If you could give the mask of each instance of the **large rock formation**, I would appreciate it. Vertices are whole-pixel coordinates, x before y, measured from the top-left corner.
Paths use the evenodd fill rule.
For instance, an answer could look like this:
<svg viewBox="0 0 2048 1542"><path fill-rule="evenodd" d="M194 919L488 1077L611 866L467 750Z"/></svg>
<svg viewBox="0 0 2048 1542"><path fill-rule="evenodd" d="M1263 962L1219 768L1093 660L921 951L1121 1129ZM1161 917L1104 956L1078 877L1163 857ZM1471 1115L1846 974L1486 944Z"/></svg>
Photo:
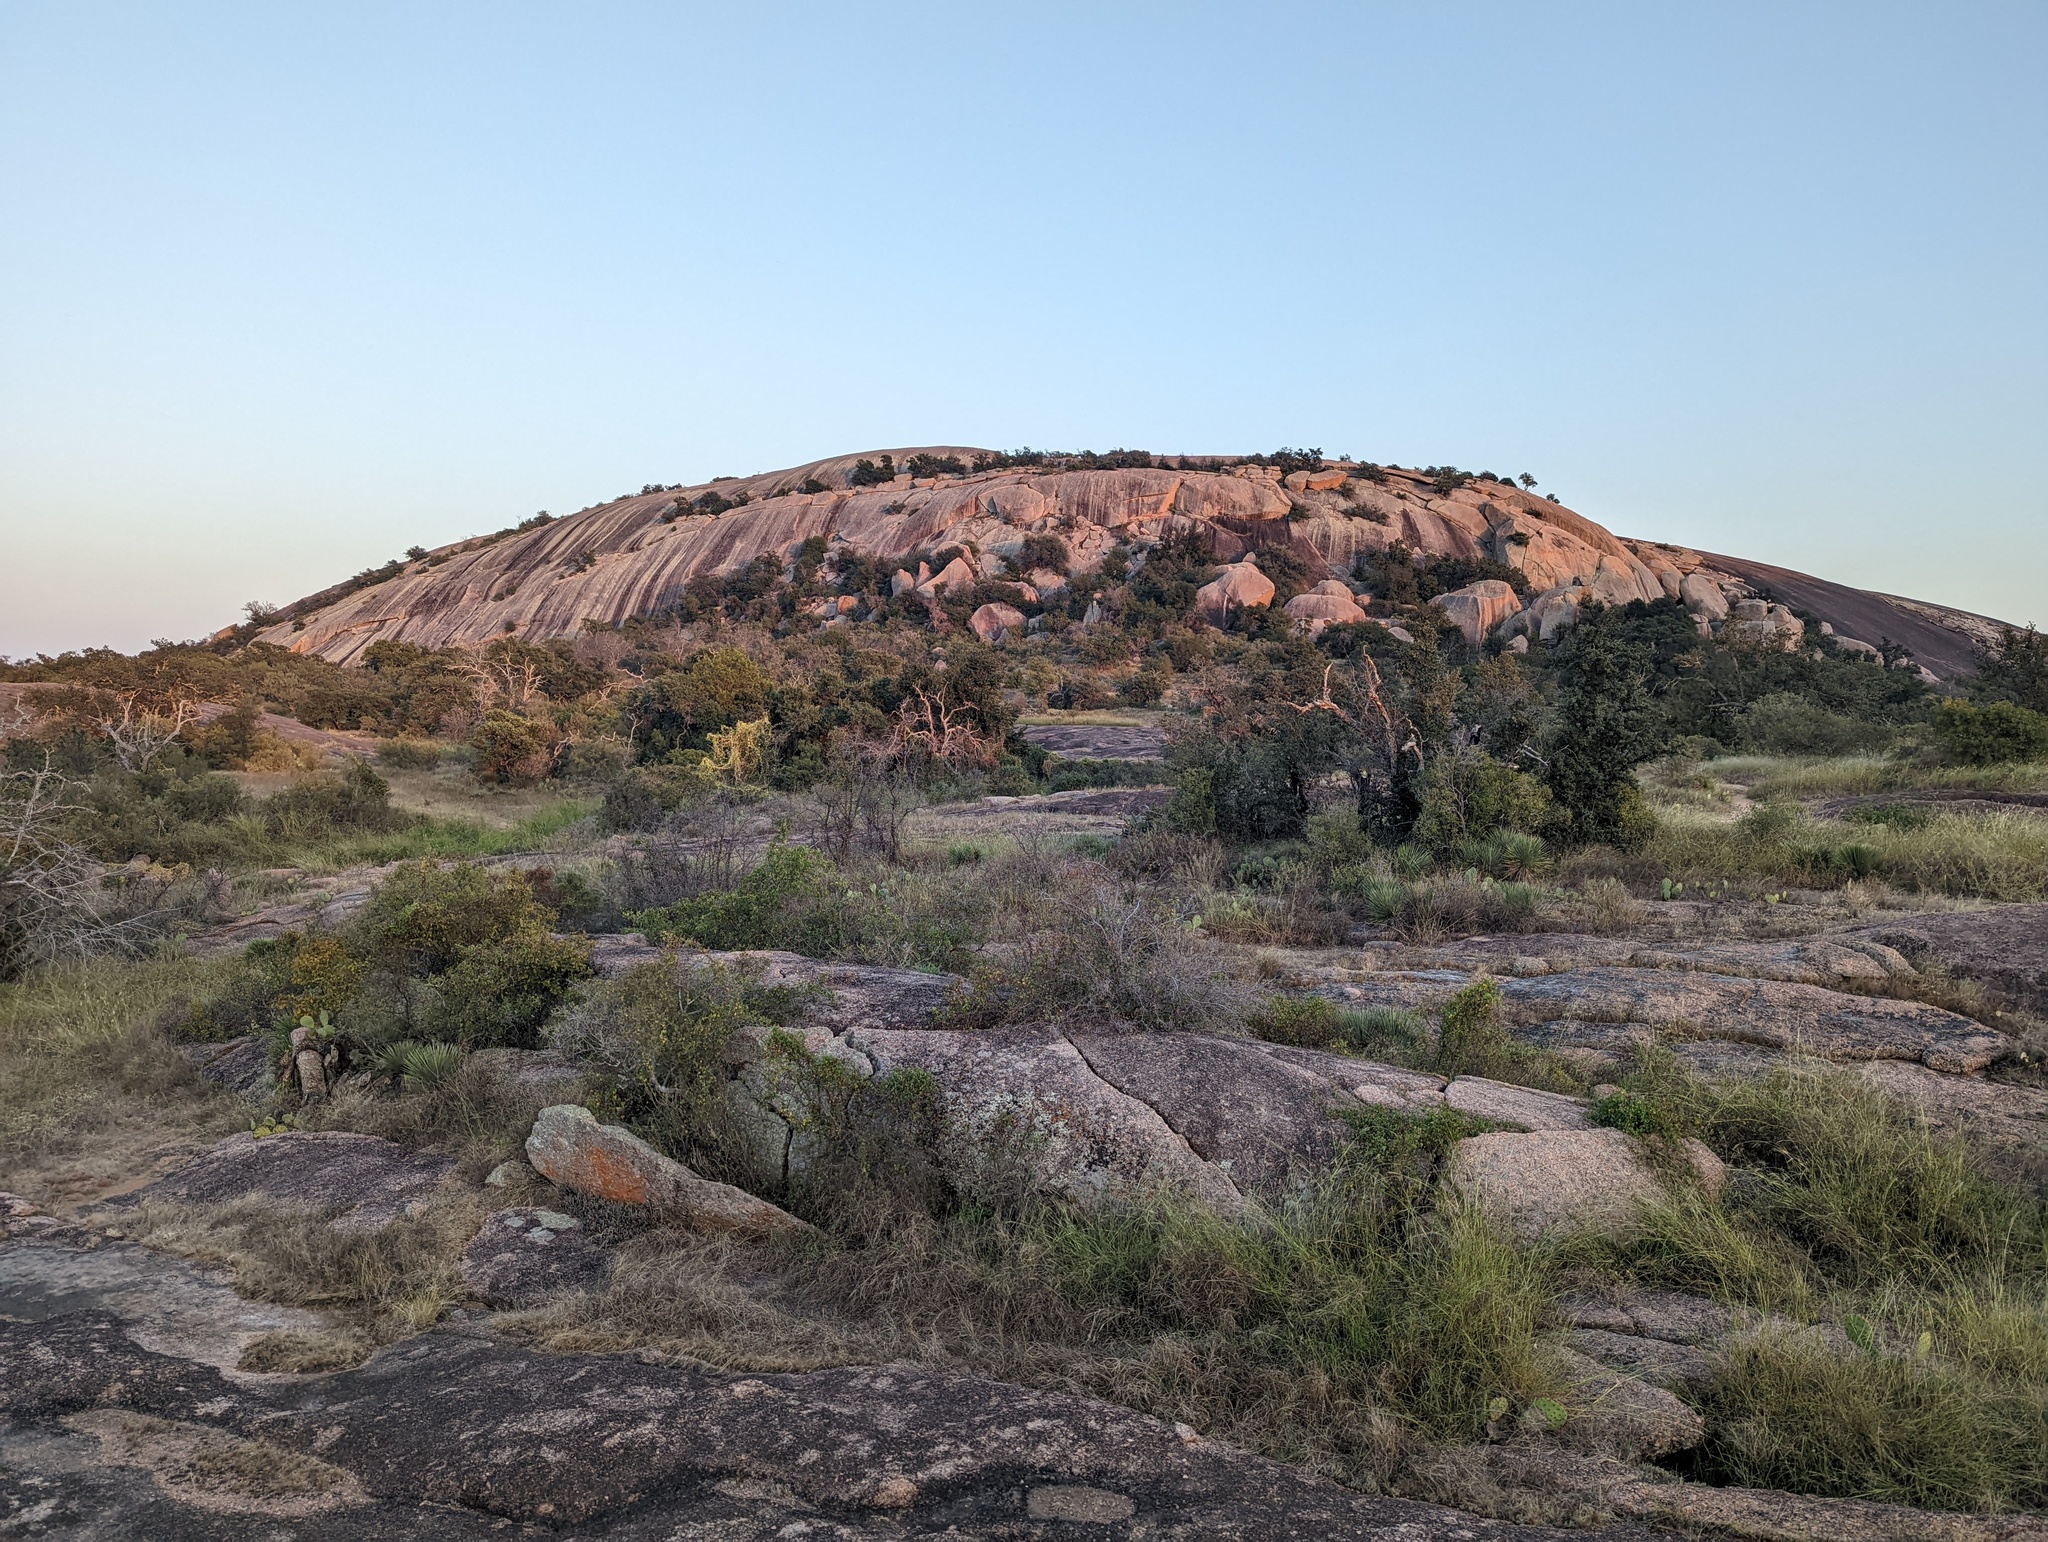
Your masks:
<svg viewBox="0 0 2048 1542"><path fill-rule="evenodd" d="M288 606L260 635L263 640L344 663L357 661L375 641L398 640L429 648L482 642L510 631L535 639L576 634L587 620L610 625L671 607L693 577L737 571L764 553L791 561L807 538L880 560L884 573L912 554L961 545L971 554L939 571L898 572L892 587L927 597L961 593L1017 555L1029 534L1059 534L1083 573L1121 542L1141 548L1168 533L1202 527L1224 563L1279 543L1332 572L1347 571L1357 556L1401 542L1419 559L1443 556L1500 561L1528 575L1529 606L1509 611L1492 593L1462 627L1550 636L1575 617L1578 603L1681 598L1708 625L1720 625L1730 603L1766 590L1829 621L1846 641L1902 637L1943 676L1969 668L1971 642L1994 622L1662 545L1621 539L1570 509L1504 482L1474 479L1455 486L1420 472L1339 464L1292 475L1219 457L1184 458L1177 469L1063 470L1018 467L853 486L856 457L845 456L767 474L633 495L531 528L448 544L368 587L339 586ZM961 447L889 451L899 465L921 452L972 462L979 452ZM1266 601L1235 593L1216 597L1219 611ZM1305 624L1352 618L1316 613Z"/></svg>

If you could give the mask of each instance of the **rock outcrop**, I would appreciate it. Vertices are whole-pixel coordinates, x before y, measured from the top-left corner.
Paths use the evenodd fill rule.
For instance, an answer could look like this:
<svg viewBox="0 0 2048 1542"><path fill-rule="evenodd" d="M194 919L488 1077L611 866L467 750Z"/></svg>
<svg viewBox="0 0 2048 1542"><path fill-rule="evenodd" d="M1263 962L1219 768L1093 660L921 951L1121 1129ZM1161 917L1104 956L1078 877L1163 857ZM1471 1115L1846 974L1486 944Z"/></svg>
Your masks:
<svg viewBox="0 0 2048 1542"><path fill-rule="evenodd" d="M773 1205L731 1185L706 1180L620 1127L602 1124L582 1105L564 1104L543 1108L525 1145L526 1155L536 1171L556 1185L617 1204L643 1206L680 1219L694 1229L752 1235L803 1229L802 1222Z"/></svg>
<svg viewBox="0 0 2048 1542"><path fill-rule="evenodd" d="M535 640L663 612L695 577L734 572L766 553L792 563L804 540L876 560L886 573L915 554L954 545L968 551L934 574L926 564L894 572L891 593L955 598L1018 561L1027 535L1056 533L1068 546L1076 573L1092 572L1117 544L1142 548L1168 534L1201 528L1224 563L1281 543L1328 572L1348 572L1356 558L1400 542L1420 559L1442 556L1505 562L1527 575L1530 603L1489 621L1498 596L1483 602L1481 633L1553 637L1583 603L1681 598L1706 627L1722 625L1731 602L1763 595L1803 608L1852 638L1900 637L1943 678L1969 670L1973 644L1996 636L1997 622L1656 543L1624 540L1562 505L1504 482L1472 478L1456 486L1420 472L1339 464L1286 476L1224 457L1185 458L1174 468L1081 471L1017 467L854 486L855 455L750 477L640 493L532 527L454 543L411 561L382 583L337 586L287 606L259 636L266 642L348 663L384 639L430 648L483 642L510 631ZM1245 574L1203 602L1211 615L1271 602L1264 575ZM888 451L901 464L920 452L972 462L981 452L954 446ZM1007 575L1045 589L1061 575L1032 573ZM854 618L835 604L815 612L836 625ZM1314 612L1304 622L1351 620Z"/></svg>
<svg viewBox="0 0 2048 1542"><path fill-rule="evenodd" d="M109 1311L82 1311L33 1323L0 1321L0 1413L8 1432L6 1501L23 1488L48 1535L265 1538L289 1530L343 1542L423 1535L460 1539L563 1534L625 1538L836 1538L846 1542L996 1536L1034 1542L1090 1535L1256 1542L1285 1537L1416 1542L1540 1542L1568 1535L1357 1491L1202 1438L1189 1429L1083 1397L904 1366L753 1375L582 1354L539 1354L462 1327L436 1329L364 1365L308 1383L232 1380L213 1367L139 1347ZM212 1453L210 1485L192 1483L192 1449L202 1441ZM1595 1533L1606 1542L1649 1542L1648 1533L1629 1528ZM281 1487L303 1503L281 1516L274 1504ZM109 1432L128 1438L111 1462Z"/></svg>
<svg viewBox="0 0 2048 1542"><path fill-rule="evenodd" d="M1476 648L1502 623L1515 615L1523 608L1521 600L1511 585L1503 581L1490 579L1470 584L1437 597L1432 603L1444 610L1450 622L1465 638L1469 646Z"/></svg>
<svg viewBox="0 0 2048 1542"><path fill-rule="evenodd" d="M1636 1140L1612 1128L1485 1134L1461 1140L1452 1151L1444 1176L1449 1184L1526 1241L1579 1228L1600 1228L1624 1224L1664 1194L1666 1185ZM1724 1167L1703 1144L1689 1139L1681 1143L1682 1155L1699 1185L1712 1198L1726 1180Z"/></svg>
<svg viewBox="0 0 2048 1542"><path fill-rule="evenodd" d="M128 1202L161 1201L190 1204L215 1204L255 1195L282 1207L327 1213L337 1229L370 1230L397 1218L424 1201L455 1167L453 1158L409 1150L381 1137L349 1132L289 1132L258 1138L248 1134L231 1136L134 1194Z"/></svg>

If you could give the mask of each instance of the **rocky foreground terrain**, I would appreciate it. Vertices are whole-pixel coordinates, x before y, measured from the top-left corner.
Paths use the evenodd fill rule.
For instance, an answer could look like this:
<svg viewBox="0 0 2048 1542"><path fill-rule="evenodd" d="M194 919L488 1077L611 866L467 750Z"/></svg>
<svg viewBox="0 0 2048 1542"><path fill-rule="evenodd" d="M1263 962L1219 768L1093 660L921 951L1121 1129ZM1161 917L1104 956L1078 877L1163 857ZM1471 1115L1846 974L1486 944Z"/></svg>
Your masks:
<svg viewBox="0 0 2048 1542"><path fill-rule="evenodd" d="M1685 1482L1673 1474L1702 1425L1684 1398L1720 1354L1758 1334L1810 1334L1854 1354L1837 1330L1745 1313L1669 1289L1569 1295L1554 1303L1554 1335L1569 1381L1559 1421L1506 1427L1445 1484L1542 1526L1361 1492L1096 1399L894 1363L785 1371L715 1370L648 1356L542 1351L509 1325L552 1299L605 1290L648 1223L744 1237L804 1227L770 1203L699 1177L572 1103L579 1067L555 1052L494 1052L545 1101L522 1157L479 1180L451 1158L352 1132L282 1133L172 1151L155 1171L55 1211L9 1197L0 1276L0 1536L217 1538L567 1535L666 1538L1545 1538L2022 1539L2048 1536L2041 1518L1969 1516ZM1225 1212L1279 1197L1292 1174L1329 1162L1349 1108L1456 1109L1493 1125L1452 1152L1444 1181L1528 1242L1626 1216L1670 1190L1716 1195L1730 1178L1704 1146L1660 1164L1620 1130L1595 1126L1583 1097L1247 1038L1046 1028L975 1032L945 1025L951 977L775 954L726 957L773 982L809 987L799 1036L861 1077L917 1066L935 1078L956 1140L1016 1120L1039 1140L1041 1182L1079 1199L1175 1188ZM1923 970L1985 985L2018 1011L2048 1009L2048 906L1873 915L1819 907L1770 936L1703 935L1680 904L1622 936L1569 933L1469 936L1424 946L1366 927L1345 947L1267 949L1260 967L1285 992L1350 1004L1428 1007L1482 975L1498 980L1515 1035L1600 1075L1630 1043L1655 1042L1707 1075L1751 1074L1801 1055L1849 1067L2031 1164L2048 1133L2048 1091L2002 1074L2018 1047L2001 1029L1914 997ZM348 1234L397 1222L453 1194L476 1207L459 1302L433 1326L339 1369L269 1371L263 1347L328 1333L324 1311L245 1300L223 1273L131 1239L155 1207L264 1204ZM737 1041L730 1082L755 1141L787 1168L807 1160L805 1126L764 1067L760 1034ZM339 924L369 896L374 873L330 881L195 940L215 954L294 926ZM967 807L949 817L1116 824L1140 794L1081 794ZM267 1049L249 1039L188 1050L202 1076L260 1099L275 1075ZM609 978L660 956L636 935L597 938L592 961Z"/></svg>
<svg viewBox="0 0 2048 1542"><path fill-rule="evenodd" d="M1059 535L1078 574L1092 573L1118 544L1139 548L1180 531L1201 530L1220 562L1249 563L1249 576L1220 583L1213 607L1265 603L1273 589L1256 573L1257 551L1282 545L1330 574L1347 575L1356 558L1402 542L1415 557L1489 558L1526 574L1527 598L1495 578L1447 595L1444 608L1475 645L1488 633L1548 639L1585 604L1680 598L1704 628L1745 628L1795 644L1804 630L1791 605L1830 627L1852 653L1897 641L1935 678L1967 673L1975 644L1996 640L1999 624L1952 609L1879 595L1776 568L1618 536L1566 507L1508 482L1336 462L1292 473L1222 457L1187 457L1174 469L1064 470L1016 467L854 484L855 468L871 457L843 456L767 474L627 496L542 525L454 543L408 560L383 580L322 591L276 612L257 637L341 663L357 662L379 640L432 648L481 643L510 631L532 640L576 635L588 621L609 625L670 610L693 578L736 572L766 553L790 563L809 538L891 567L916 553L964 548L940 573L905 571L895 582L933 600L999 578L1024 582L1033 600L1049 597L1068 577L1016 566L1027 536ZM904 466L922 454L973 466L991 452L942 446L872 453ZM1293 602L1305 624L1360 618L1348 593L1334 609L1303 595Z"/></svg>

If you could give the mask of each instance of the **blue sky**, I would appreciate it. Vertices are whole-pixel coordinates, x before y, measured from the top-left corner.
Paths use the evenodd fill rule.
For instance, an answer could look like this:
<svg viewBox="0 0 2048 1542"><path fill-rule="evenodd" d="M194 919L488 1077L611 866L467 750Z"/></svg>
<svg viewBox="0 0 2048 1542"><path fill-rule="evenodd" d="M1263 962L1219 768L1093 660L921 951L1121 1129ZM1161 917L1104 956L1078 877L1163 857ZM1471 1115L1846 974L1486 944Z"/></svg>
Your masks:
<svg viewBox="0 0 2048 1542"><path fill-rule="evenodd" d="M2020 620L2048 623L2048 8L2040 4L714 6L601 4L0 4L0 654L203 634L233 619L244 599L289 600L398 553L664 482L752 472L861 448L927 442L1221 452L1303 443L1383 461L1523 472L1621 533L1695 544Z"/></svg>

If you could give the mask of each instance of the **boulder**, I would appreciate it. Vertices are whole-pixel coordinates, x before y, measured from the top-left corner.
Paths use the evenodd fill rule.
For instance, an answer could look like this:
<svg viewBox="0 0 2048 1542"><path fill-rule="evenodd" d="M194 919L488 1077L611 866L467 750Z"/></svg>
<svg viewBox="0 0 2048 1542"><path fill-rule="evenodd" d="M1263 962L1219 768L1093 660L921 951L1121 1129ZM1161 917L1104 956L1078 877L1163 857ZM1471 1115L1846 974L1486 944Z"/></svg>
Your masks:
<svg viewBox="0 0 2048 1542"><path fill-rule="evenodd" d="M1010 605L999 603L986 603L977 608L970 618L970 627L981 640L988 643L999 642L1012 632L1021 632L1025 621L1023 613Z"/></svg>
<svg viewBox="0 0 2048 1542"><path fill-rule="evenodd" d="M1496 1217L1524 1242L1568 1230L1624 1224L1663 1194L1663 1183L1635 1141L1624 1132L1608 1129L1552 1130L1519 1134L1493 1133L1466 1138L1454 1147L1444 1175L1452 1188ZM1718 1192L1726 1178L1722 1163L1699 1141L1685 1140L1681 1147L1699 1183L1710 1195Z"/></svg>
<svg viewBox="0 0 2048 1542"><path fill-rule="evenodd" d="M1461 1112L1499 1124L1517 1126L1527 1130L1583 1130L1593 1128L1582 1100L1560 1094L1504 1083L1477 1076L1461 1076L1449 1081L1444 1090L1444 1102Z"/></svg>
<svg viewBox="0 0 2048 1542"><path fill-rule="evenodd" d="M1504 581L1489 579L1475 582L1436 597L1432 603L1444 610L1451 622L1464 636L1469 646L1478 648L1494 628L1520 611L1522 602L1513 587Z"/></svg>
<svg viewBox="0 0 2048 1542"><path fill-rule="evenodd" d="M1562 1400L1566 1420L1554 1429L1539 1415L1524 1421L1524 1431L1535 1439L1591 1455L1609 1456L1624 1461L1645 1461L1693 1448L1704 1438L1705 1428L1701 1415L1668 1390L1568 1347L1555 1350L1568 1383Z"/></svg>
<svg viewBox="0 0 2048 1542"><path fill-rule="evenodd" d="M572 1103L543 1108L524 1147L534 1170L556 1185L615 1203L648 1207L676 1217L696 1229L754 1235L806 1228L805 1224L777 1207L728 1184L706 1180L622 1128L599 1123L589 1109Z"/></svg>
<svg viewBox="0 0 2048 1542"><path fill-rule="evenodd" d="M934 596L958 589L971 589L980 581L977 573L964 557L956 557L937 573L917 584L917 593Z"/></svg>
<svg viewBox="0 0 2048 1542"><path fill-rule="evenodd" d="M1712 621L1724 620L1729 612L1729 603L1719 586L1700 573L1695 572L1685 576L1680 584L1679 597L1688 612Z"/></svg>
<svg viewBox="0 0 2048 1542"><path fill-rule="evenodd" d="M1238 1189L1278 1195L1293 1175L1324 1170L1340 1151L1345 1131L1332 1112L1355 1101L1313 1070L1278 1059L1250 1041L1177 1034L1075 1034L1071 1040L1097 1076L1153 1109L1198 1155L1224 1172Z"/></svg>
<svg viewBox="0 0 2048 1542"><path fill-rule="evenodd" d="M274 1088L276 1080L276 1061L267 1037L253 1034L218 1043L187 1044L179 1046L204 1079L247 1098L264 1098Z"/></svg>
<svg viewBox="0 0 2048 1542"><path fill-rule="evenodd" d="M1151 1106L1107 1081L1069 1039L1040 1029L975 1032L882 1029L848 1033L846 1045L869 1056L877 1075L910 1066L928 1071L938 1083L947 1119L950 1160L965 1172L993 1143L1013 1145L1029 1158L1038 1185L1070 1198L1132 1197L1168 1188L1228 1209L1239 1205L1243 1196L1224 1168L1207 1160Z"/></svg>
<svg viewBox="0 0 2048 1542"><path fill-rule="evenodd" d="M1270 603L1275 593L1275 585L1249 558L1241 562L1224 567L1217 577L1196 591L1195 608L1214 622L1224 621L1236 609L1264 607Z"/></svg>
<svg viewBox="0 0 2048 1542"><path fill-rule="evenodd" d="M1295 492L1329 491L1341 489L1348 479L1348 472L1341 467L1313 471L1303 470L1290 473L1284 478L1284 486Z"/></svg>
<svg viewBox="0 0 2048 1542"><path fill-rule="evenodd" d="M489 1305L502 1309L531 1307L553 1295L602 1288L611 1271L613 1251L596 1242L577 1217L528 1205L502 1209L488 1217L461 1257L459 1271L466 1286Z"/></svg>
<svg viewBox="0 0 2048 1542"><path fill-rule="evenodd" d="M1298 595L1286 602L1282 610L1306 630L1318 632L1328 625L1364 622L1367 618L1366 612L1347 591L1340 596L1312 591Z"/></svg>

